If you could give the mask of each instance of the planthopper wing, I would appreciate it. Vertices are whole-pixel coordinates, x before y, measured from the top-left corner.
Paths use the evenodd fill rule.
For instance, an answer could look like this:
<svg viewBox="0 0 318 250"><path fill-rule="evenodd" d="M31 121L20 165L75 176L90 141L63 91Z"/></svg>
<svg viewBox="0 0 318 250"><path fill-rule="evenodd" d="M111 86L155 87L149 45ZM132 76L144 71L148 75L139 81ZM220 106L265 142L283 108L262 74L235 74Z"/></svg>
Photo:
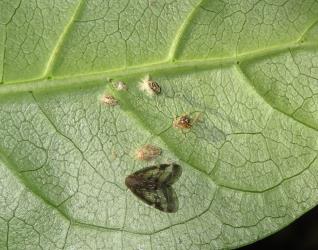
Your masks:
<svg viewBox="0 0 318 250"><path fill-rule="evenodd" d="M176 182L182 174L182 170L181 166L173 163L174 164L161 164L144 168L135 172L127 177L125 181L127 187L131 189L131 187L139 188L154 189L158 189L164 186L169 186Z"/></svg>
<svg viewBox="0 0 318 250"><path fill-rule="evenodd" d="M178 210L179 204L176 192L174 190L171 186L167 186L156 190L140 189L131 190L137 197L149 205L164 212L171 213L175 212Z"/></svg>
<svg viewBox="0 0 318 250"><path fill-rule="evenodd" d="M181 166L174 164L162 164L154 166L147 167L137 171L134 173L126 177L125 183L128 188L139 198L149 205L154 207L162 211L167 212L176 212L178 209L178 200L175 190L170 186L178 180L182 173Z"/></svg>

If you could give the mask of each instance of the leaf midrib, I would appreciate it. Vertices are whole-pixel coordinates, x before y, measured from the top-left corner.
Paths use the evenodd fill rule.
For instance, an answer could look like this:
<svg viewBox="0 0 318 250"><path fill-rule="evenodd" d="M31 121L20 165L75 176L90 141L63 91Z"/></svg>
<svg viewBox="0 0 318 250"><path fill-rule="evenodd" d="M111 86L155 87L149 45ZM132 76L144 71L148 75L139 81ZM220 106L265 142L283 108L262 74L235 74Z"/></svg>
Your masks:
<svg viewBox="0 0 318 250"><path fill-rule="evenodd" d="M4 95L30 91L39 91L57 88L80 86L81 84L85 84L85 86L95 85L97 81L101 81L97 85L102 85L106 84L105 80L108 78L115 78L120 79L122 76L126 78L143 74L158 72L174 72L178 71L189 72L195 69L198 70L210 69L221 66L223 67L233 65L251 60L281 53L296 49L318 49L318 44L314 42L309 42L303 43L295 41L288 44L266 48L228 57L208 59L188 60L180 60L173 62L169 61L165 61L154 64L139 65L126 68L122 68L86 74L71 75L59 77L53 77L52 79L40 78L17 82L8 82L5 84L0 85L0 95Z"/></svg>

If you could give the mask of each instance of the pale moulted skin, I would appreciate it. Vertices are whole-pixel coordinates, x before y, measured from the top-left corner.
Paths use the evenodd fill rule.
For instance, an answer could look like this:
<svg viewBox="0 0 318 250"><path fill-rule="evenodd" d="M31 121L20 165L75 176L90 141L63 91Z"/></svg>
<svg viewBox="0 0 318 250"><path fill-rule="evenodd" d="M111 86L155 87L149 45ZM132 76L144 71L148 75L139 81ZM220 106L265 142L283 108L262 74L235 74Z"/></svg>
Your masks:
<svg viewBox="0 0 318 250"><path fill-rule="evenodd" d="M153 160L161 154L161 150L159 147L149 144L147 144L143 146L136 151L136 157L138 160L149 161Z"/></svg>
<svg viewBox="0 0 318 250"><path fill-rule="evenodd" d="M119 103L118 102L112 95L104 94L101 98L101 102L109 106L115 106Z"/></svg>

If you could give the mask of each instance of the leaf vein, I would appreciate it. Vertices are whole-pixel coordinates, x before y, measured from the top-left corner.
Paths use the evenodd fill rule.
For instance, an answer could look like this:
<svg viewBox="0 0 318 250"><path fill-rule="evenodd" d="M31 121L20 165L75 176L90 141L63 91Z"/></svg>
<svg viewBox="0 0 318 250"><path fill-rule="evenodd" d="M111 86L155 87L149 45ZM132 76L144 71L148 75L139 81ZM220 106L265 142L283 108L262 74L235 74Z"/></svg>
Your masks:
<svg viewBox="0 0 318 250"><path fill-rule="evenodd" d="M283 110L279 108L275 107L264 97L254 88L252 82L251 84L250 80L238 64L235 67L237 71L242 77L244 79L248 82L248 83L262 100L269 105L272 109L277 111L278 112L287 116L293 120L303 125L308 128L313 129L313 130L318 132L318 128L315 127L309 124L304 122L289 114Z"/></svg>
<svg viewBox="0 0 318 250"><path fill-rule="evenodd" d="M180 43L182 40L182 38L190 24L200 6L205 0L200 0L197 5L194 6L192 10L189 14L185 19L179 28L179 29L177 32L169 50L168 57L168 61L172 61L175 59L178 48L179 50Z"/></svg>
<svg viewBox="0 0 318 250"><path fill-rule="evenodd" d="M86 83L87 85L92 84L96 85L95 81L102 81L101 84L104 84L105 79L109 78L117 78L131 76L129 75L146 74L158 71L164 72L180 70L186 71L190 69L211 69L215 67L230 65L235 65L237 61L242 62L261 57L265 55L273 55L288 51L288 50L296 48L311 49L317 49L317 43L303 43L301 44L293 42L282 46L277 46L232 56L224 58L217 58L198 60L184 60L173 63L166 61L155 64L133 66L126 69L118 69L96 72L83 75L75 75L57 78L50 80L41 78L36 80L32 80L23 82L7 82L6 84L0 85L0 95L3 94L23 92L37 90L53 88L59 87L74 86L75 84L79 85L79 82Z"/></svg>
<svg viewBox="0 0 318 250"><path fill-rule="evenodd" d="M75 9L74 13L71 17L65 28L61 34L60 35L55 46L52 51L47 63L46 68L44 69L43 76L41 77L45 78L49 77L56 63L56 61L65 41L67 36L70 32L72 28L76 18L78 16L82 9L84 5L85 0L79 0L78 4Z"/></svg>

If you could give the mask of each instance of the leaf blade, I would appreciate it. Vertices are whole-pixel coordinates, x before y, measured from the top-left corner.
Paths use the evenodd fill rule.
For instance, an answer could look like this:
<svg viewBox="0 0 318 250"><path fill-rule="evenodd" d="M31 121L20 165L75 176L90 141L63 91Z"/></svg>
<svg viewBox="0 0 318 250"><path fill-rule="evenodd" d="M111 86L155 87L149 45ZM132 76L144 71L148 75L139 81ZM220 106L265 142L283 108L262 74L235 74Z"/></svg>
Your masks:
<svg viewBox="0 0 318 250"><path fill-rule="evenodd" d="M240 19L243 12L236 5L222 6L223 2L192 1L167 3L153 1L148 6L142 1L126 5L119 1L105 8L96 7L110 2L89 1L78 5L79 1L71 1L58 22L66 24L76 6L82 6L67 27L68 35L58 40L58 29L54 35L55 46L60 52L55 55L46 49L30 71L21 67L25 61L17 59L19 67L15 68L11 56L7 57L7 42L0 42L0 66L3 83L0 87L0 151L15 167L11 168L13 176L8 184L2 182L0 190L21 181L30 194L40 205L34 208L26 207L20 210L21 218L13 217L11 231L3 214L0 218L0 246L20 247L20 241L12 242L14 238L22 240L31 235L34 248L43 247L46 241L56 242L47 248L92 248L112 246L119 249L133 249L138 246L175 249L182 247L234 248L254 241L279 230L318 203L315 193L317 186L317 153L315 109L317 37L317 1L306 1L299 8L289 9L295 1L287 1L282 5L272 5L260 0L252 6L242 2L240 6L250 11L241 32L233 32L233 40L224 36L215 47L207 51L205 46L198 46L204 39L192 43L190 34L198 34L198 25L214 16L213 11L220 10L221 23ZM156 159L157 163L177 162L184 166L185 172L175 186L181 208L172 216L165 216L144 206L126 194L124 177L145 165L134 158L135 149L150 142L163 148L163 153ZM101 25L120 12L121 7L125 17L119 32L131 42L131 47L120 46L107 55L88 51L101 51L105 43L101 40L96 43L103 35ZM261 6L280 12L285 8L290 11L274 19L275 11L269 12L263 22L273 20L273 37L266 41L267 29L260 37L265 38L258 44L245 28L255 21L252 17ZM159 96L150 97L139 91L138 83L148 73L162 87ZM203 113L202 117L195 122L189 131L183 132L173 127L174 118L183 114ZM57 233L48 220L41 220L42 229L34 223L34 212L41 206L57 220L64 230ZM20 12L33 8L32 3L20 11L13 1L12 6L5 2L6 13L15 22L21 19ZM104 92L111 92L118 100L119 105L110 108L101 104L99 98ZM108 83L108 77L126 81L129 91L119 93ZM5 33L6 25L0 20L1 41L8 40L13 48L20 43L13 44L12 33ZM153 27L154 23L146 24L145 19L163 21L157 33L147 32L145 27ZM295 27L277 25L287 14L294 17ZM53 72L51 80L43 80L43 69L50 64L46 73ZM149 43L145 53L137 54L143 46L141 39ZM21 220L32 221L21 231ZM43 0L46 11L56 9ZM292 30L281 36L277 35L283 28ZM240 29L239 21L236 26L226 25L227 29ZM11 169L4 160L1 166L6 171ZM89 50L84 49L90 38L93 42ZM301 16L309 7L311 11L303 20ZM34 52L24 56L34 62ZM36 44L36 36L30 36L30 44ZM205 34L210 39L214 26ZM293 86L297 91L292 91L281 86ZM162 39L164 26L167 30L166 39ZM159 33L148 40L140 38ZM129 21L135 25L133 29L127 25ZM139 31L143 34L139 38L134 37ZM114 29L110 22L106 29ZM65 215L61 220L58 210ZM306 101L302 107L300 97ZM81 28L89 24L91 29ZM82 41L78 38L87 33ZM10 195L0 195L4 199ZM2 172L0 180L5 179Z"/></svg>

